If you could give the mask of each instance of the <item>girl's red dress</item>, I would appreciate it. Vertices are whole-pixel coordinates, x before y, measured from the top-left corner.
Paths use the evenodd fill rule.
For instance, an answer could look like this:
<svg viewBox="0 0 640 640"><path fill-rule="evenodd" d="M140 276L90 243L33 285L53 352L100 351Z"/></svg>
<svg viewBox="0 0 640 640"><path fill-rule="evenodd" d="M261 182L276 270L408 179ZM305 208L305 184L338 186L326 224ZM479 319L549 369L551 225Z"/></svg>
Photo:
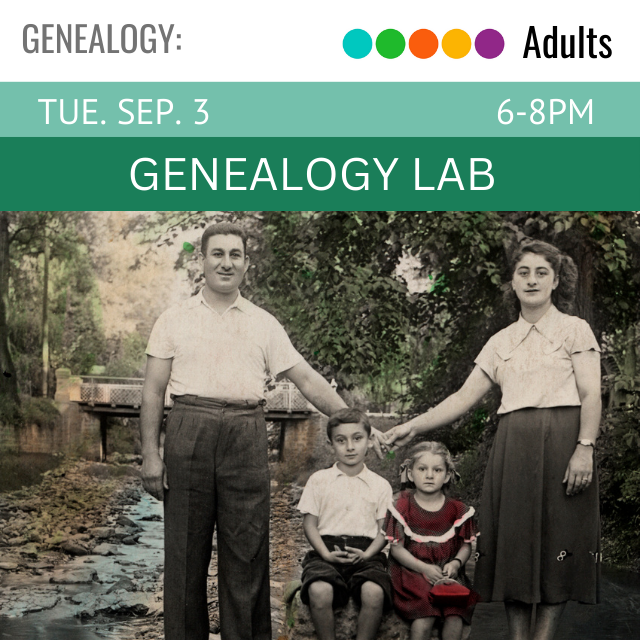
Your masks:
<svg viewBox="0 0 640 640"><path fill-rule="evenodd" d="M441 509L433 512L423 509L416 501L412 491L405 491L400 494L394 507L387 512L385 523L386 537L394 544L401 544L416 558L426 563L442 567L456 556L463 544L475 540L475 530L473 522L474 508L465 506L462 502L446 497ZM407 620L429 617L461 616L466 623L470 624L474 606L478 599L477 593L472 590L467 606L438 608L431 604L428 597L432 586L423 575L401 565L390 556L390 570L394 593L394 605L399 614ZM459 571L456 580L471 590L471 584L462 566Z"/></svg>

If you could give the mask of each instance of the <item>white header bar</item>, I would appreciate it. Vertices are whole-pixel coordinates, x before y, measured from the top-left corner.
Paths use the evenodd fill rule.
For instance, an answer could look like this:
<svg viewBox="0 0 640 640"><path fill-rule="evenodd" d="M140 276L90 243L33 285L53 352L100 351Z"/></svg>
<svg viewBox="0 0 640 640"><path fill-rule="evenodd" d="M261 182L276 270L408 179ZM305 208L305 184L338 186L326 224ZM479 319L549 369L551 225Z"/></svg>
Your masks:
<svg viewBox="0 0 640 640"><path fill-rule="evenodd" d="M166 0L113 0L107 4L75 0L24 0L4 10L0 26L0 81L421 81L640 81L640 49L637 38L638 1L634 0L587 1L540 0L536 2L459 0L455 2L334 0L318 2L295 0L184 0L172 3ZM442 37L451 29L463 29L473 40L484 29L493 29L503 34L505 50L495 59L483 59L474 48L464 58L452 59L442 49ZM373 37L373 51L363 59L351 59L342 47L343 37L352 29L362 29ZM408 48L409 37L418 29L429 29L439 38L440 46L432 58L417 59ZM401 56L390 60L377 53L375 39L384 29L395 29L403 35L408 45ZM523 58L530 28L534 26L542 58L532 53ZM547 53L553 50L553 27L557 27L555 41L557 58L544 58L544 41L548 36ZM574 58L561 58L562 37L568 54L573 37ZM612 54L606 59L599 41L605 35ZM589 54L588 29L592 29L594 59ZM584 37L580 46L580 26ZM578 57L582 45L584 58Z"/></svg>

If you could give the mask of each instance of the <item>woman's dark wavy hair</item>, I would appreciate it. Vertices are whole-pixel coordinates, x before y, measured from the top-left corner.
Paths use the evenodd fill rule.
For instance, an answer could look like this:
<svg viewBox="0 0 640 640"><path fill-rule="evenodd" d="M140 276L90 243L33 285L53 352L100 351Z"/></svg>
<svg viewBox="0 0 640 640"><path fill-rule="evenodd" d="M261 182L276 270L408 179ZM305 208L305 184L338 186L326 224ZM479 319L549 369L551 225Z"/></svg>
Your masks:
<svg viewBox="0 0 640 640"><path fill-rule="evenodd" d="M519 245L510 259L510 279L512 279L517 265L526 253L532 253L542 256L551 266L559 281L558 285L552 293L552 302L562 313L573 314L578 278L578 270L572 258L551 244L540 240L524 239ZM520 307L518 298L508 282L504 289L505 304L519 311Z"/></svg>

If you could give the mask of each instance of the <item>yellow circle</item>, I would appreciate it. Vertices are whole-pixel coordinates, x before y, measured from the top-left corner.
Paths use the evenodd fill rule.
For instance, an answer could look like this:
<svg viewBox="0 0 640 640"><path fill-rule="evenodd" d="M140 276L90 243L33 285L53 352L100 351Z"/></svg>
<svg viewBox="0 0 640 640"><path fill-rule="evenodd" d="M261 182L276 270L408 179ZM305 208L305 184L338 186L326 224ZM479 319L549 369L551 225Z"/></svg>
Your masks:
<svg viewBox="0 0 640 640"><path fill-rule="evenodd" d="M445 54L451 58L458 59L465 57L470 52L472 44L470 36L464 31L460 29L454 29L447 32L442 39L442 48Z"/></svg>

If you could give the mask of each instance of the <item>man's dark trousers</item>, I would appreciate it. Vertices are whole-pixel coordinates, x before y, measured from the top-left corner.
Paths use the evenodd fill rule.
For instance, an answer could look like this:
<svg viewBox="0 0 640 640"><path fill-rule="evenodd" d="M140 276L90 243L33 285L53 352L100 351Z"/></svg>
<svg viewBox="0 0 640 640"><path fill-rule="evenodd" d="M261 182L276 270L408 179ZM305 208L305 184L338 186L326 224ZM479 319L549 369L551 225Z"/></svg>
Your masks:
<svg viewBox="0 0 640 640"><path fill-rule="evenodd" d="M209 628L206 591L206 583L212 548L213 530L217 527L218 557L218 590L222 640L271 640L269 573L269 478L266 428L262 406L233 404L192 396L174 397L174 406L168 417L165 444L165 459L169 488L165 493L165 557L164 602L165 640L208 640Z"/></svg>

